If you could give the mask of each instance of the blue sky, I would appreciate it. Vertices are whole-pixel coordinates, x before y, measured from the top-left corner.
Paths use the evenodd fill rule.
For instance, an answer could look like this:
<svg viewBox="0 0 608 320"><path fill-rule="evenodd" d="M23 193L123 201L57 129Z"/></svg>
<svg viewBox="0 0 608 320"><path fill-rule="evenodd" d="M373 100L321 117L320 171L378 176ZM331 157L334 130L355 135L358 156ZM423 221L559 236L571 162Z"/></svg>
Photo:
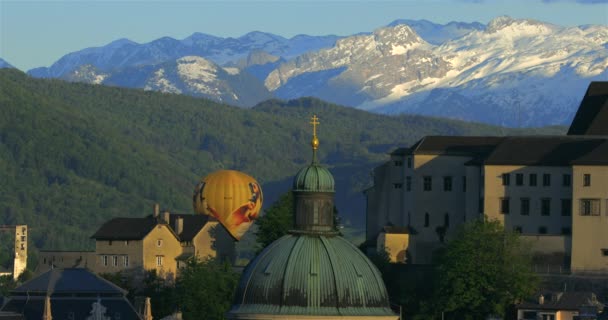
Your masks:
<svg viewBox="0 0 608 320"><path fill-rule="evenodd" d="M589 24L608 24L608 0L443 0L357 1L339 0L329 1L313 0L303 1L299 0L241 1L231 0L213 1L13 1L0 0L0 56L22 70L49 65L67 53L89 47L100 46L120 38L126 38L139 42L146 42L165 36L182 39L196 31L224 37L237 37L253 30L269 32L288 37L298 34L322 35L327 34L345 35L376 29L396 19L425 19L439 23L446 23L450 21L477 21L485 23L497 16L508 15L517 18L531 18L566 26Z"/></svg>

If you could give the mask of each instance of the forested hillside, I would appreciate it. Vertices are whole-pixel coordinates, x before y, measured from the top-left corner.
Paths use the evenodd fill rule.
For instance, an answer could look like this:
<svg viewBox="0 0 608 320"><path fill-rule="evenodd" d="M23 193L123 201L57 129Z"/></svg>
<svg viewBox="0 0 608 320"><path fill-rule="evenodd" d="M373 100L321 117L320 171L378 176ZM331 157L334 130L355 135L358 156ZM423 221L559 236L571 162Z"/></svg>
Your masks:
<svg viewBox="0 0 608 320"><path fill-rule="evenodd" d="M15 69L2 69L0 73L0 224L26 223L32 228L31 237L36 248L59 249L79 249L93 247L89 237L104 221L115 216L142 216L150 213L153 202L160 202L162 207L178 212L191 213L191 196L195 185L201 177L221 167L242 170L257 178L263 185L266 207L289 187L291 178L301 166L311 160L309 143L311 136L309 118L315 112L320 119L320 160L330 168L337 181L337 205L344 222L360 225L364 218L364 199L360 191L371 183L369 173L374 166L387 159L386 153L395 147L408 145L426 134L459 135L492 135L517 133L503 128L418 116L392 117L372 114L307 98L286 102L274 100L265 102L252 109L242 109L206 100L171 94L31 78ZM540 130L545 133L563 133L563 127ZM0 263L5 263L9 254L0 247Z"/></svg>

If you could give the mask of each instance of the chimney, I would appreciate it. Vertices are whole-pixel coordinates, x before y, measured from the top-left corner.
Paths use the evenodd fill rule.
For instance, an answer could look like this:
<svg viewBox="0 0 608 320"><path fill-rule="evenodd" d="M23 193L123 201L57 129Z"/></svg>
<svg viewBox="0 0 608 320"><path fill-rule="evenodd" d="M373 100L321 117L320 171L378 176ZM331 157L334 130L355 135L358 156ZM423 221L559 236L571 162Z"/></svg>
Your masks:
<svg viewBox="0 0 608 320"><path fill-rule="evenodd" d="M153 216L154 218L158 218L160 213L160 207L159 203L155 203L153 207Z"/></svg>
<svg viewBox="0 0 608 320"><path fill-rule="evenodd" d="M183 231L183 218L179 217L175 217L177 218L174 221L174 232L179 236Z"/></svg>
<svg viewBox="0 0 608 320"><path fill-rule="evenodd" d="M170 222L170 212L168 211L164 211L163 214L162 219L164 223L169 224Z"/></svg>

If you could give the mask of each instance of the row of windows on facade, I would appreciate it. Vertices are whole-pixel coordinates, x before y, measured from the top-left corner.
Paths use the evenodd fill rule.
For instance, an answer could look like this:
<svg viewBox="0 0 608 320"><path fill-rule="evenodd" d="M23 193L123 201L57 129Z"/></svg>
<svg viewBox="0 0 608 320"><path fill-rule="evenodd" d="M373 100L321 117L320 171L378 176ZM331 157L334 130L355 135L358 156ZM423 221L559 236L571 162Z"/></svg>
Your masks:
<svg viewBox="0 0 608 320"><path fill-rule="evenodd" d="M571 235L572 232L570 227L562 227L561 230L561 234L564 235ZM547 234L548 232L548 230L546 226L539 226L537 230L537 233L540 234ZM516 232L520 233L524 233L524 227L522 226L514 226L513 229ZM528 232L527 229L526 232Z"/></svg>
<svg viewBox="0 0 608 320"><path fill-rule="evenodd" d="M162 239L158 239L156 242L157 246L160 247L162 246L163 242L163 240ZM129 246L130 242L129 240L126 240L122 243L126 246ZM111 240L109 240L108 243L109 246L111 246L113 245L113 241Z"/></svg>
<svg viewBox="0 0 608 320"><path fill-rule="evenodd" d="M552 175L548 173L544 173L542 176L542 186L546 187L551 186L552 182ZM561 186L568 187L572 185L572 178L570 174L562 174ZM515 186L524 186L525 184L524 173L515 173ZM537 178L537 174L533 173L528 174L527 185L530 186L538 186ZM502 176L502 185L507 186L511 185L511 173L503 173ZM583 174L583 186L591 186L591 174Z"/></svg>
<svg viewBox="0 0 608 320"><path fill-rule="evenodd" d="M119 256L116 255L112 256L106 255L102 255L101 258L103 267L104 266L109 266L110 264L110 257L111 259L111 266L116 267L120 266L119 265ZM123 254L122 259L122 266L125 267L129 267L129 256ZM160 266L164 266L163 265L164 256L160 255L156 255L156 265L160 267Z"/></svg>
<svg viewBox="0 0 608 320"><path fill-rule="evenodd" d="M579 199L579 214L583 216L599 216L601 213L601 199ZM571 216L572 212L572 199L561 199L561 216ZM551 210L551 198L541 198L540 203L541 215L546 216L550 216ZM530 215L530 198L520 198L520 215ZM510 198L506 197L500 199L500 212L503 214L510 214ZM608 208L608 200L606 200L606 208ZM608 216L608 209L606 213Z"/></svg>
<svg viewBox="0 0 608 320"><path fill-rule="evenodd" d="M552 198L540 198L540 212L542 216L551 216L551 206ZM519 214L524 215L530 215L531 211L531 198L519 198L520 208ZM572 210L572 199L566 198L561 200L561 216L571 216ZM500 212L504 214L509 214L511 211L511 200L509 197L500 198Z"/></svg>
<svg viewBox="0 0 608 320"><path fill-rule="evenodd" d="M453 190L453 177L449 176L445 176L443 179L443 190L449 192ZM423 176L423 191L432 191L433 182L432 176ZM406 191L411 191L412 187L412 177L407 175L405 182L405 187ZM467 183L465 175L463 176L461 182L461 188L463 192L466 192ZM404 184L400 183L394 183L393 185L395 189L402 189Z"/></svg>

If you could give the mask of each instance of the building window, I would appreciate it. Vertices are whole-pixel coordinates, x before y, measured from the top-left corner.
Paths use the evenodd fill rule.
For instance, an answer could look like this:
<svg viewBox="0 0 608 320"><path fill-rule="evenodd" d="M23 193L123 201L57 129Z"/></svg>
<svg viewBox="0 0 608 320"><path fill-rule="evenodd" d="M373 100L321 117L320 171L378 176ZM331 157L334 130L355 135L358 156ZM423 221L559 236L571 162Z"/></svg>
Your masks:
<svg viewBox="0 0 608 320"><path fill-rule="evenodd" d="M516 176L516 185L518 186L522 186L524 181L524 175L521 173L517 173Z"/></svg>
<svg viewBox="0 0 608 320"><path fill-rule="evenodd" d="M158 239L157 242L157 247L161 247L163 243L163 240L162 239Z"/></svg>
<svg viewBox="0 0 608 320"><path fill-rule="evenodd" d="M563 227L561 230L561 234L564 235L571 235L571 228L567 227Z"/></svg>
<svg viewBox="0 0 608 320"><path fill-rule="evenodd" d="M466 176L463 176L462 179L462 191L465 192L467 191L467 183Z"/></svg>
<svg viewBox="0 0 608 320"><path fill-rule="evenodd" d="M510 185L510 174L506 173L502 174L502 184L503 186L507 186Z"/></svg>
<svg viewBox="0 0 608 320"><path fill-rule="evenodd" d="M608 256L608 249L603 248L602 250L601 248L602 255L604 256Z"/></svg>
<svg viewBox="0 0 608 320"><path fill-rule="evenodd" d="M571 186L571 175L569 174L563 174L562 179L562 185L566 187L569 186Z"/></svg>
<svg viewBox="0 0 608 320"><path fill-rule="evenodd" d="M156 258L156 265L160 267L161 266L163 266L163 256L161 255L157 255Z"/></svg>
<svg viewBox="0 0 608 320"><path fill-rule="evenodd" d="M510 210L510 199L507 197L503 198L500 198L500 212L503 214L509 214Z"/></svg>
<svg viewBox="0 0 608 320"><path fill-rule="evenodd" d="M537 186L537 174L531 173L533 174L529 174L529 185L532 186Z"/></svg>
<svg viewBox="0 0 608 320"><path fill-rule="evenodd" d="M395 189L402 189L403 186L402 183L395 183L393 184Z"/></svg>
<svg viewBox="0 0 608 320"><path fill-rule="evenodd" d="M429 227L430 225L430 217L428 213L425 213L424 227Z"/></svg>
<svg viewBox="0 0 608 320"><path fill-rule="evenodd" d="M129 256L123 256L123 261L124 267L129 267Z"/></svg>
<svg viewBox="0 0 608 320"><path fill-rule="evenodd" d="M399 160L395 160L397 161L394 161L394 165L398 167L404 166L403 165L403 161Z"/></svg>
<svg viewBox="0 0 608 320"><path fill-rule="evenodd" d="M108 266L108 256L104 255L103 257L102 255L102 263L104 266Z"/></svg>
<svg viewBox="0 0 608 320"><path fill-rule="evenodd" d="M523 231L523 230L522 226L515 226L514 228L514 232L516 232L521 234Z"/></svg>
<svg viewBox="0 0 608 320"><path fill-rule="evenodd" d="M598 199L581 199L580 202L580 215L585 216L596 216L600 215L600 200Z"/></svg>
<svg viewBox="0 0 608 320"><path fill-rule="evenodd" d="M571 216L572 210L572 200L570 199L561 199L561 215L564 216Z"/></svg>
<svg viewBox="0 0 608 320"><path fill-rule="evenodd" d="M114 267L118 266L118 256L113 256L112 259L112 263Z"/></svg>
<svg viewBox="0 0 608 320"><path fill-rule="evenodd" d="M411 176L407 176L406 179L406 191L411 191L412 183L412 178Z"/></svg>
<svg viewBox="0 0 608 320"><path fill-rule="evenodd" d="M584 174L583 177L583 186L591 186L591 175L589 174Z"/></svg>
<svg viewBox="0 0 608 320"><path fill-rule="evenodd" d="M530 207L530 199L528 198L521 198L520 201L521 199L520 205L521 203L520 211L521 215L529 215Z"/></svg>
<svg viewBox="0 0 608 320"><path fill-rule="evenodd" d="M407 159L407 168L411 168L412 166L412 159L413 158L409 157Z"/></svg>
<svg viewBox="0 0 608 320"><path fill-rule="evenodd" d="M452 191L452 178L451 176L447 176L443 178L444 186L444 191Z"/></svg>
<svg viewBox="0 0 608 320"><path fill-rule="evenodd" d="M112 246L112 240L109 240L108 243L109 246Z"/></svg>
<svg viewBox="0 0 608 320"><path fill-rule="evenodd" d="M430 176L424 176L423 179L423 190L426 191L431 191L432 189L432 177Z"/></svg>
<svg viewBox="0 0 608 320"><path fill-rule="evenodd" d="M543 174L543 186L550 186L551 184L551 175L549 174Z"/></svg>
<svg viewBox="0 0 608 320"><path fill-rule="evenodd" d="M549 198L542 198L541 201L541 215L545 216L549 216L550 215L551 207L551 199Z"/></svg>
<svg viewBox="0 0 608 320"><path fill-rule="evenodd" d="M127 246L129 245L129 240L125 240L127 241L124 241L124 245Z"/></svg>
<svg viewBox="0 0 608 320"><path fill-rule="evenodd" d="M445 213L444 218L444 225L447 229L449 227L450 223L449 213Z"/></svg>
<svg viewBox="0 0 608 320"><path fill-rule="evenodd" d="M478 213L484 213L484 199L485 198L481 197L478 202Z"/></svg>
<svg viewBox="0 0 608 320"><path fill-rule="evenodd" d="M541 234L547 234L547 228L544 226L540 226L538 229L538 233Z"/></svg>

